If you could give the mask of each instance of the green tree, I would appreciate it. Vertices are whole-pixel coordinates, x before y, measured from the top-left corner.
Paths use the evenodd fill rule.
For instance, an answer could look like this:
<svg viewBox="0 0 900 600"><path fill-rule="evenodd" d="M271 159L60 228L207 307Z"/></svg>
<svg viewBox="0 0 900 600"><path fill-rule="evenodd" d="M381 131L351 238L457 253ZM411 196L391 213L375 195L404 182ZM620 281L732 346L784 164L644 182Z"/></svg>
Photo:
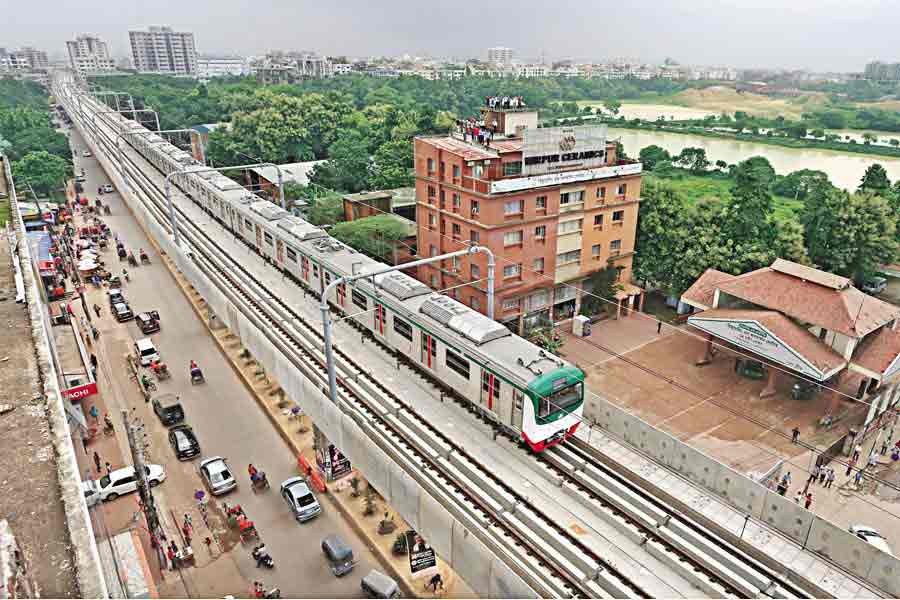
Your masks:
<svg viewBox="0 0 900 600"><path fill-rule="evenodd" d="M824 184L831 185L827 175L824 171L806 169L802 169L790 173L783 177L778 177L772 189L775 194L786 197L792 197L796 199L804 199L811 188L816 185Z"/></svg>
<svg viewBox="0 0 900 600"><path fill-rule="evenodd" d="M71 165L65 160L46 151L29 152L20 160L13 162L12 167L13 178L18 183L22 184L29 183L37 194L44 196L64 186L72 171Z"/></svg>
<svg viewBox="0 0 900 600"><path fill-rule="evenodd" d="M370 217L336 224L329 233L339 240L377 260L388 262L393 262L393 255L396 244L409 236L410 232L407 225L392 215L377 215Z"/></svg>
<svg viewBox="0 0 900 600"><path fill-rule="evenodd" d="M358 192L369 188L370 166L370 157L366 140L360 132L353 130L347 130L340 133L338 138L329 149L329 159L324 163L315 166L310 176L310 181L327 188L345 192Z"/></svg>
<svg viewBox="0 0 900 600"><path fill-rule="evenodd" d="M880 164L876 163L866 169L859 186L857 192L869 192L875 194L884 195L888 193L891 187L891 184L886 171Z"/></svg>
<svg viewBox="0 0 900 600"><path fill-rule="evenodd" d="M415 181L413 170L413 146L411 140L398 139L386 142L377 149L373 157L372 174L370 178L370 186L376 189L385 189L410 186L414 185Z"/></svg>
<svg viewBox="0 0 900 600"><path fill-rule="evenodd" d="M583 295L579 313L586 316L594 316L610 306L609 302L614 300L616 292L623 288L618 281L618 273L616 269L611 267L606 267L591 274L587 279L584 288L590 292Z"/></svg>
<svg viewBox="0 0 900 600"><path fill-rule="evenodd" d="M618 115L620 108L621 110L622 103L619 101L611 99L607 100L604 100L603 105L605 109L615 116Z"/></svg>
<svg viewBox="0 0 900 600"><path fill-rule="evenodd" d="M344 221L343 202L341 196L332 193L311 198L310 206L307 211L308 221L315 225L332 225Z"/></svg>
<svg viewBox="0 0 900 600"><path fill-rule="evenodd" d="M639 158L645 169L652 171L659 162L672 160L668 151L656 145L651 145L640 149Z"/></svg>
<svg viewBox="0 0 900 600"><path fill-rule="evenodd" d="M689 147L683 149L679 155L672 161L686 168L693 174L701 174L705 173L710 164L704 149L695 147Z"/></svg>

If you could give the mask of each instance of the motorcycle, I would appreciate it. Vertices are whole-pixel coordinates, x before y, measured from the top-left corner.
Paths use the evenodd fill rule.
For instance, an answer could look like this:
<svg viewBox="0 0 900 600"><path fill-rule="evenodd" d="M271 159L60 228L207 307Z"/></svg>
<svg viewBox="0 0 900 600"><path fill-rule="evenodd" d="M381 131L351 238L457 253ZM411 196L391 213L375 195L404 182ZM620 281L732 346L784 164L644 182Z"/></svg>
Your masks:
<svg viewBox="0 0 900 600"><path fill-rule="evenodd" d="M192 385L200 384L205 383L205 379L202 371L198 368L192 368L191 371L191 381Z"/></svg>
<svg viewBox="0 0 900 600"><path fill-rule="evenodd" d="M274 561L267 551L264 544L260 544L255 547L251 553L251 557L256 561L256 565L258 568L263 567L270 569L274 568Z"/></svg>
<svg viewBox="0 0 900 600"><path fill-rule="evenodd" d="M142 249L140 252L140 258L141 264L147 264L149 265L151 261L150 260L147 254Z"/></svg>
<svg viewBox="0 0 900 600"><path fill-rule="evenodd" d="M128 261L129 265L133 267L137 267L138 265L133 253L128 253Z"/></svg>
<svg viewBox="0 0 900 600"><path fill-rule="evenodd" d="M251 486L254 493L257 493L262 490L268 489L270 486L266 475L264 471L259 471L255 477L251 477Z"/></svg>

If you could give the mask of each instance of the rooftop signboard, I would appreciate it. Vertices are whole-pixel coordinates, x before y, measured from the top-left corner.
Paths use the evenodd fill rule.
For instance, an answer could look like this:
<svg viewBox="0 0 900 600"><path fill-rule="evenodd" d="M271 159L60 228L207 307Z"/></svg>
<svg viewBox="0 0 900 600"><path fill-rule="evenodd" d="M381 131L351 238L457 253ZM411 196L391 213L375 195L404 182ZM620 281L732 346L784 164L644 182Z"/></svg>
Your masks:
<svg viewBox="0 0 900 600"><path fill-rule="evenodd" d="M581 168L586 169L604 166L606 157L607 125L593 125L587 126L528 129L524 130L523 159L522 175L537 175L556 172L565 169Z"/></svg>
<svg viewBox="0 0 900 600"><path fill-rule="evenodd" d="M494 180L490 182L489 193L494 194L513 192L548 186L568 184L592 180L641 174L642 170L642 164L638 162L621 165L549 173L541 175Z"/></svg>

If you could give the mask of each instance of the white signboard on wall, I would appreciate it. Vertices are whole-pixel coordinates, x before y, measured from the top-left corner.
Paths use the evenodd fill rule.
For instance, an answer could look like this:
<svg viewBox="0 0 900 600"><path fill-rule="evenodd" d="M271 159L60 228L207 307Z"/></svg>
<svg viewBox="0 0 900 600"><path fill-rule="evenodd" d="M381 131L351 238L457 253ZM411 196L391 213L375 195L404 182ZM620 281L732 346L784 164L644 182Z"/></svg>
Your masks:
<svg viewBox="0 0 900 600"><path fill-rule="evenodd" d="M734 319L730 320L705 318L701 315L689 317L688 323L697 328L790 369L819 381L823 381L829 378L834 372L824 372L815 366L798 352L782 341L770 331L755 320L745 319Z"/></svg>
<svg viewBox="0 0 900 600"><path fill-rule="evenodd" d="M642 164L638 162L628 164L580 170L567 171L542 175L494 180L490 182L490 194L513 192L554 185L561 185L598 179L636 175L642 173Z"/></svg>
<svg viewBox="0 0 900 600"><path fill-rule="evenodd" d="M588 126L526 129L524 133L522 175L537 175L555 172L564 169L600 167L605 164L607 131L607 125L594 125Z"/></svg>

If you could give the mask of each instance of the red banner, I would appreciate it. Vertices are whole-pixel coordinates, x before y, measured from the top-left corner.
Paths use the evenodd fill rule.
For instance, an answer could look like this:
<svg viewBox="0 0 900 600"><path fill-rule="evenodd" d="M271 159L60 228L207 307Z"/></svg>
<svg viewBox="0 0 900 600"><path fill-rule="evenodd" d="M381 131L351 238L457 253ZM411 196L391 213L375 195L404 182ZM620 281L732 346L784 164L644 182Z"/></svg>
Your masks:
<svg viewBox="0 0 900 600"><path fill-rule="evenodd" d="M97 393L98 390L96 382L89 383L67 389L63 391L64 397L72 401L79 401Z"/></svg>

